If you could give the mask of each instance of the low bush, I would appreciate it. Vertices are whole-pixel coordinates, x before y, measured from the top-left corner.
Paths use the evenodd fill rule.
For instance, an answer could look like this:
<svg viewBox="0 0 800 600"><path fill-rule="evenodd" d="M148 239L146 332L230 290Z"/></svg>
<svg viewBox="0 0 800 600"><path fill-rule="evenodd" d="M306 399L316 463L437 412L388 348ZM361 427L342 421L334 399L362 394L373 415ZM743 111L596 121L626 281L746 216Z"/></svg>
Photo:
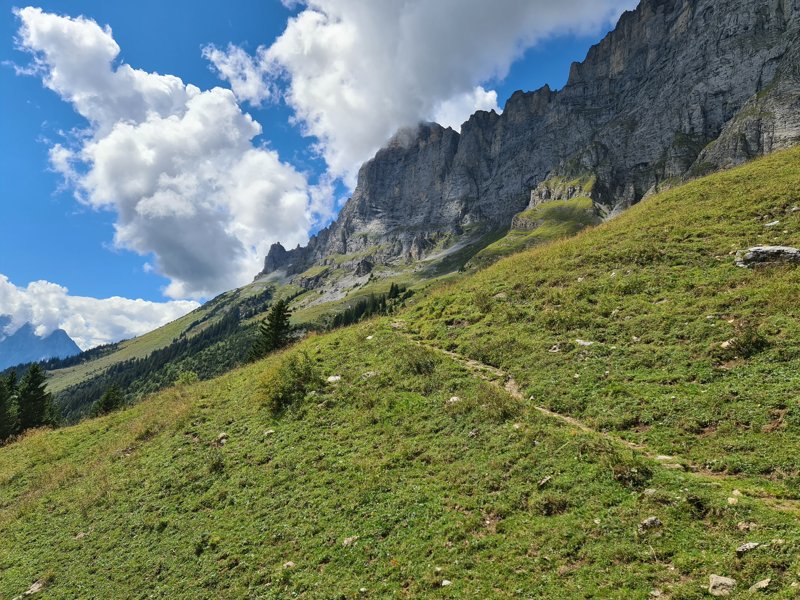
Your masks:
<svg viewBox="0 0 800 600"><path fill-rule="evenodd" d="M279 415L287 409L302 402L309 393L322 387L324 381L321 373L316 365L305 352L291 354L286 357L266 384L265 396L267 406L273 415Z"/></svg>

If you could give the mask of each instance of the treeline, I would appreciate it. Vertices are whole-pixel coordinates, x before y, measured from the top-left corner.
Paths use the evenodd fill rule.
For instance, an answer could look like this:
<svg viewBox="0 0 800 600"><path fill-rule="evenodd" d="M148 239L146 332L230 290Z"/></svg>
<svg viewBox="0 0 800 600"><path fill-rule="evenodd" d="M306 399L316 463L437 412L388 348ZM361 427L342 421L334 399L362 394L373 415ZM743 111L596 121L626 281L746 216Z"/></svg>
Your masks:
<svg viewBox="0 0 800 600"><path fill-rule="evenodd" d="M388 293L377 295L373 293L357 302L343 311L334 316L330 325L331 329L347 326L358 322L371 316L387 314L394 310L414 293L403 286L392 283Z"/></svg>
<svg viewBox="0 0 800 600"><path fill-rule="evenodd" d="M15 370L0 378L0 443L5 442L11 438L29 429L58 424L59 417L54 407L52 396L46 391L46 378L44 370L37 364L33 364L19 381Z"/></svg>
<svg viewBox="0 0 800 600"><path fill-rule="evenodd" d="M248 347L245 341L238 350L236 344L227 344L217 352L207 352L212 346L235 336L240 327L239 312L235 309L229 311L216 323L190 337L179 337L166 347L154 351L146 357L127 360L113 365L99 375L61 392L57 397L58 405L65 419L72 423L89 414L91 407L110 388L122 389L130 398L157 391L174 383L182 371L193 371L200 380L214 377L244 361ZM191 358L205 352L203 360L192 361Z"/></svg>

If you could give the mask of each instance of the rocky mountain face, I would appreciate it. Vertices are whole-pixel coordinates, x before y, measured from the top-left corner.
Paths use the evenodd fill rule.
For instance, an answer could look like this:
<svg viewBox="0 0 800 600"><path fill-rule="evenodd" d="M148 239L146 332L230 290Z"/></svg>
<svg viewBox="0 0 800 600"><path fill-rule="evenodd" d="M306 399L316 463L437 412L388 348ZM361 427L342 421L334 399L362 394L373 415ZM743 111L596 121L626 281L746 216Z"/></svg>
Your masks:
<svg viewBox="0 0 800 600"><path fill-rule="evenodd" d="M460 134L430 122L400 133L360 170L357 188L336 221L303 247L289 251L275 244L266 259L263 276L278 271L294 276L314 265L334 264L355 271L367 259L370 264L397 264L426 258L459 241L509 226L517 213L544 201L589 194L601 216L611 216L669 183L735 165L760 155L800 142L800 0L643 0L636 10L625 13L614 30L590 50L584 62L573 64L567 85L558 92L546 87L530 93L516 92L508 101L502 114L477 112L462 127Z"/></svg>
<svg viewBox="0 0 800 600"><path fill-rule="evenodd" d="M53 358L65 358L79 354L81 350L64 330L59 329L44 337L37 336L34 329L30 324L26 324L13 334L6 337L0 337L0 370L17 365L32 362L36 362ZM0 319L0 327L4 321Z"/></svg>

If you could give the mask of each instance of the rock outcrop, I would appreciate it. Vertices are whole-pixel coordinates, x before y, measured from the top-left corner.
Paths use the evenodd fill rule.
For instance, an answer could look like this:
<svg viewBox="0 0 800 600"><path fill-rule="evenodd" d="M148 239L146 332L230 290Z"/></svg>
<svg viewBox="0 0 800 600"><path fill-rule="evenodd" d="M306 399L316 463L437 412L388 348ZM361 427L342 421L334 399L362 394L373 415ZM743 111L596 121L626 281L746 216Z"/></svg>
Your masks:
<svg viewBox="0 0 800 600"><path fill-rule="evenodd" d="M800 141L800 0L643 0L636 10L624 13L615 29L590 50L584 62L573 64L567 85L559 92L546 87L534 92L515 92L501 113L477 112L462 127L460 134L430 122L398 133L359 173L357 188L335 222L312 239L306 247L288 251L275 245L267 258L264 275L281 268L294 275L338 255L360 255L344 266L354 270L367 253L372 264L415 261L433 254L449 244L509 226L517 213L538 202L588 193L600 214L611 216L671 182L726 167ZM560 187L544 184L558 180Z"/></svg>
<svg viewBox="0 0 800 600"><path fill-rule="evenodd" d="M800 249L791 247L777 246L760 246L751 248L745 252L738 254L735 261L737 266L744 268L749 268L780 264L795 264L800 266Z"/></svg>

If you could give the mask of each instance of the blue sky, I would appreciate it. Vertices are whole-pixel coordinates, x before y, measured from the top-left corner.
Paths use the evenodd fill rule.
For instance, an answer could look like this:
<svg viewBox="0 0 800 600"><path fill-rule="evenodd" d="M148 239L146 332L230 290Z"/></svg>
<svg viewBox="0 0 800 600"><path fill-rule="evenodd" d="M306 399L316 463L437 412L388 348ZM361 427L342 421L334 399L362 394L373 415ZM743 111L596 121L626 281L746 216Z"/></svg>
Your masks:
<svg viewBox="0 0 800 600"><path fill-rule="evenodd" d="M249 141L253 148L277 152L282 176L303 178L303 184L288 184L285 193L303 192L325 200L306 200L306 219L282 239L282 231L265 227L261 235L291 243L317 230L329 220L352 184L354 169L391 130L409 120L431 118L439 105L460 89L484 98L475 105L482 108L495 101L500 108L516 89L533 90L546 83L557 89L565 84L571 63L584 57L589 47L606 33L621 10L636 4L630 0L605 0L588 9L589 3L566 0L560 9L529 10L537 2L511 2L521 5L518 31L499 21L493 31L477 18L458 23L452 43L459 43L459 33L486 36L485 48L473 45L453 52L472 52L464 60L475 64L476 73L467 73L438 90L448 70L448 39L424 40L435 52L430 61L444 64L420 75L420 81L403 82L403 90L419 85L415 98L431 90L431 98L409 113L407 99L394 117L337 113L338 107L323 106L325 99L300 97L301 82L318 82L325 73L316 73L297 54L289 42L320 38L331 26L315 22L318 29L288 31L286 45L259 63L259 48L268 49L287 28L288 19L310 10L302 3L290 9L277 0L229 0L225 3L182 0L119 2L49 0L35 4L45 12L72 17L85 16L103 27L109 25L120 51L112 69L123 63L144 72L173 75L205 91L216 86L234 87L242 113L250 114L264 130ZM164 257L163 235L151 250L144 241L114 243L114 226L124 209L111 202L77 202L73 185L52 169L48 155L55 143L78 151L86 145L74 132L99 140L105 136L92 128L65 91L45 89L42 74L18 75L13 67L32 64L32 48L21 52L17 43L21 22L12 9L26 5L2 0L0 16L0 177L6 226L0 240L0 272L17 291L40 279L69 289L68 295L92 298L123 297L163 304L188 298L201 301L244 277L214 283L193 281L181 272L180 257ZM202 53L211 44L229 57L234 49L243 51L263 78L260 97L247 102L232 81L226 81ZM384 17L379 11L363 15L347 1L327 0L320 0L315 13L352 21L356 27ZM0 314L18 312L17 322L37 314L37 307L20 310L19 305L39 301L0 291ZM335 127L351 116L363 125L363 139L355 143ZM82 338L83 346L139 331L103 333L103 322ZM382 40L364 34L362 53L369 55ZM162 312L163 320L193 306L185 302ZM328 69L344 64L345 74L353 54L341 53ZM250 238L261 230L251 225L244 242L251 254L257 249ZM40 332L67 321L51 315ZM76 167L81 176L92 173L93 163ZM136 230L130 235L138 240L151 234ZM586 23L576 29L570 22L583 18ZM367 101L382 102L373 90ZM465 112L461 100L455 114Z"/></svg>

